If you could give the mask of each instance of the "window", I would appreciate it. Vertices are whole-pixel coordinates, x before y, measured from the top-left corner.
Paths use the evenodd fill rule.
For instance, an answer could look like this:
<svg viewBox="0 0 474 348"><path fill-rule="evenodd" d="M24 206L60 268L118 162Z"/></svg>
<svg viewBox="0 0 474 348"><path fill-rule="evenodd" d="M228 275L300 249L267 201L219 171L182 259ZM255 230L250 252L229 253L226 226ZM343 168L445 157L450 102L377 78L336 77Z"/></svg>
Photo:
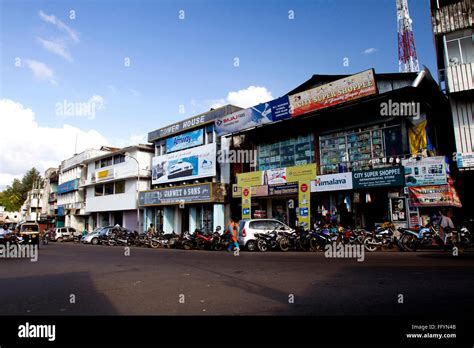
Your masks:
<svg viewBox="0 0 474 348"><path fill-rule="evenodd" d="M109 184L104 184L104 194L106 195L110 195L114 194L114 183L107 183Z"/></svg>
<svg viewBox="0 0 474 348"><path fill-rule="evenodd" d="M101 168L108 167L106 166L111 166L113 162L113 157L109 157L101 159Z"/></svg>
<svg viewBox="0 0 474 348"><path fill-rule="evenodd" d="M113 157L114 163L115 164L117 164L125 162L125 156L122 154L118 154L120 155L116 155Z"/></svg>
<svg viewBox="0 0 474 348"><path fill-rule="evenodd" d="M208 144L213 143L214 139L213 138L213 134L214 126L212 125L208 126L207 126L205 130L206 134L206 144Z"/></svg>
<svg viewBox="0 0 474 348"><path fill-rule="evenodd" d="M460 64L464 64L474 62L474 46L472 43L472 36L470 30L466 30L464 31L460 31L446 35L447 60L449 65Z"/></svg>
<svg viewBox="0 0 474 348"><path fill-rule="evenodd" d="M119 182L115 182L115 194L118 194L125 193L125 181L117 181Z"/></svg>
<svg viewBox="0 0 474 348"><path fill-rule="evenodd" d="M101 196L105 193L103 193L104 189L104 185L96 185L95 188L95 196Z"/></svg>
<svg viewBox="0 0 474 348"><path fill-rule="evenodd" d="M100 162L101 164L100 160L96 160L98 161L95 161L95 169L99 169L100 167Z"/></svg>

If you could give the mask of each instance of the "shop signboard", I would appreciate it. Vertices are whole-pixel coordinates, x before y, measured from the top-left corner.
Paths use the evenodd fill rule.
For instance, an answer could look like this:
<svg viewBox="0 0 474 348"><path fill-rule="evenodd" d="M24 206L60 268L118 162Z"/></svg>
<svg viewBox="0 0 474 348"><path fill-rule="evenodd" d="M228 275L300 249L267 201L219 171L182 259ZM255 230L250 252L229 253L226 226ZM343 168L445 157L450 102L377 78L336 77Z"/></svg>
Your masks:
<svg viewBox="0 0 474 348"><path fill-rule="evenodd" d="M351 101L367 96L377 94L377 90L373 68L348 77L344 78L289 96L291 116L294 117L310 112L322 109Z"/></svg>
<svg viewBox="0 0 474 348"><path fill-rule="evenodd" d="M444 185L437 185L414 187L409 187L410 205L414 207L436 207L445 206L462 207L460 200L456 191L454 187L449 184Z"/></svg>
<svg viewBox="0 0 474 348"><path fill-rule="evenodd" d="M299 210L298 219L299 226L303 225L305 229L309 228L310 224L310 217L309 213L310 209L310 180L303 180L298 182L298 206Z"/></svg>
<svg viewBox="0 0 474 348"><path fill-rule="evenodd" d="M406 222L408 218L407 203L407 199L404 197L391 197L393 198L389 198L390 203L391 221L394 222Z"/></svg>
<svg viewBox="0 0 474 348"><path fill-rule="evenodd" d="M287 168L287 181L289 182L306 181L314 180L316 178L317 170L316 165L315 163L311 163L309 164L290 167Z"/></svg>
<svg viewBox="0 0 474 348"><path fill-rule="evenodd" d="M252 186L251 189L251 196L254 197L263 197L268 196L268 186L266 185L262 185L260 186ZM232 196L233 198L237 198L242 196L242 188L235 184L233 184Z"/></svg>
<svg viewBox="0 0 474 348"><path fill-rule="evenodd" d="M204 133L203 129L200 129L182 134L166 139L166 149L168 153L177 151L197 146L204 144Z"/></svg>
<svg viewBox="0 0 474 348"><path fill-rule="evenodd" d="M58 186L57 192L58 194L62 194L73 191L77 190L79 186L79 179L75 179L63 183L59 185Z"/></svg>
<svg viewBox="0 0 474 348"><path fill-rule="evenodd" d="M242 190L242 199L241 203L242 209L242 219L251 219L251 188L249 187L243 187Z"/></svg>
<svg viewBox="0 0 474 348"><path fill-rule="evenodd" d="M194 148L183 150L160 156L153 157L152 162L152 183L153 185L171 182L195 179L205 177L216 176L216 144L212 143Z"/></svg>
<svg viewBox="0 0 474 348"><path fill-rule="evenodd" d="M237 174L237 184L239 187L248 186L257 186L262 185L262 171L255 171L253 172L241 173Z"/></svg>
<svg viewBox="0 0 474 348"><path fill-rule="evenodd" d="M286 119L291 117L289 100L288 96L285 96L278 98L269 102L270 105L272 110L271 117L272 121L274 122Z"/></svg>
<svg viewBox="0 0 474 348"><path fill-rule="evenodd" d="M298 192L298 183L288 183L284 184L274 185L269 185L268 188L268 192L270 196L287 195L296 195Z"/></svg>
<svg viewBox="0 0 474 348"><path fill-rule="evenodd" d="M267 185L276 185L291 182L296 182L304 180L313 180L316 176L317 170L315 162L310 164L288 167L252 172L237 174L237 184L241 187L245 185L252 186Z"/></svg>
<svg viewBox="0 0 474 348"><path fill-rule="evenodd" d="M420 225L419 207L411 207L410 205L409 210L409 225L410 227L414 227Z"/></svg>
<svg viewBox="0 0 474 348"><path fill-rule="evenodd" d="M353 189L368 189L372 188L383 187L404 186L405 184L403 166L395 166L391 167L378 168L364 171L356 171L352 172Z"/></svg>
<svg viewBox="0 0 474 348"><path fill-rule="evenodd" d="M414 158L401 161L404 167L406 186L415 186L438 185L442 185L447 183L447 173L449 173L449 166L447 163L447 158L443 156L438 156L434 157L429 157L418 160Z"/></svg>
<svg viewBox="0 0 474 348"><path fill-rule="evenodd" d="M269 102L259 104L250 108L238 111L226 116L216 119L215 124L216 131L219 136L236 132L255 127L264 124L272 122L272 109Z"/></svg>
<svg viewBox="0 0 474 348"><path fill-rule="evenodd" d="M206 184L202 184L173 187L159 189L147 191L141 191L139 195L139 206L166 205L183 204L187 203L206 202L210 202L212 199L211 183Z"/></svg>
<svg viewBox="0 0 474 348"><path fill-rule="evenodd" d="M262 180L264 185L268 184L270 185L279 184L283 184L287 182L287 168L280 168L276 169L270 169L263 171L262 176L263 174L263 180Z"/></svg>
<svg viewBox="0 0 474 348"><path fill-rule="evenodd" d="M472 168L474 167L474 152L470 152L472 153L457 153L456 156L456 160L457 166L459 169Z"/></svg>
<svg viewBox="0 0 474 348"><path fill-rule="evenodd" d="M311 192L324 192L331 191L350 190L353 188L352 177L352 172L341 173L324 175L317 176L316 179L311 181Z"/></svg>
<svg viewBox="0 0 474 348"><path fill-rule="evenodd" d="M91 180L93 182L97 182L104 181L109 179L113 179L115 177L115 173L114 169L110 169L108 170L104 170L95 172L92 177Z"/></svg>

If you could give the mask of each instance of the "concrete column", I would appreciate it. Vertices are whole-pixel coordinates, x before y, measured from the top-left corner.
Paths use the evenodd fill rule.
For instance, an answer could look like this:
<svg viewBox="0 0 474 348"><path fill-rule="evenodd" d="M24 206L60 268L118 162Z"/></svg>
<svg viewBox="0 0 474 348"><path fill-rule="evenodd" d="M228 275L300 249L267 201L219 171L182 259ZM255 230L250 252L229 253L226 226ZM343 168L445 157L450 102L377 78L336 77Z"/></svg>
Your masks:
<svg viewBox="0 0 474 348"><path fill-rule="evenodd" d="M191 206L189 209L189 232L192 233L193 233L196 228L197 224L197 210L195 206Z"/></svg>
<svg viewBox="0 0 474 348"><path fill-rule="evenodd" d="M271 199L267 199L267 218L273 218L272 213L272 201Z"/></svg>
<svg viewBox="0 0 474 348"><path fill-rule="evenodd" d="M164 207L164 217L163 228L166 233L171 233L174 228L174 215L175 207L173 206L168 206Z"/></svg>
<svg viewBox="0 0 474 348"><path fill-rule="evenodd" d="M214 204L213 207L213 221L214 231L218 225L221 227L221 234L225 229L225 213L224 204Z"/></svg>
<svg viewBox="0 0 474 348"><path fill-rule="evenodd" d="M177 205L175 206L174 207L174 214L173 229L175 233L180 234L182 231L183 226L182 225L182 214L184 213L183 209L180 209ZM173 231L169 231L170 234Z"/></svg>

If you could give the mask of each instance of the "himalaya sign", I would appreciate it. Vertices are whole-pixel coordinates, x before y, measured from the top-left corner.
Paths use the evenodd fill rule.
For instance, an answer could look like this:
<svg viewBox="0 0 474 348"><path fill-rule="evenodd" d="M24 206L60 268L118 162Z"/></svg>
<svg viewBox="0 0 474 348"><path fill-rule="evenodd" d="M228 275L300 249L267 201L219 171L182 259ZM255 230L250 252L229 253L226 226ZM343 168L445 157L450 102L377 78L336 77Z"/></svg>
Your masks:
<svg viewBox="0 0 474 348"><path fill-rule="evenodd" d="M349 190L353 189L352 178L352 172L345 172L347 173L342 173L323 175L317 176L315 180L311 181L311 192L324 192L328 191Z"/></svg>

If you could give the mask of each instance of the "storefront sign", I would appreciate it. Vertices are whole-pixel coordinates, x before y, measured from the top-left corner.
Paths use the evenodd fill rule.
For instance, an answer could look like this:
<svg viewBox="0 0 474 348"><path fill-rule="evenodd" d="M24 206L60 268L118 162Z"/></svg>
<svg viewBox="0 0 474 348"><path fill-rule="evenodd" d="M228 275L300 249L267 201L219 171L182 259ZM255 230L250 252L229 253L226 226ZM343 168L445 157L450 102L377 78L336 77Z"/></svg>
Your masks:
<svg viewBox="0 0 474 348"><path fill-rule="evenodd" d="M278 184L283 184L287 182L287 168L280 168L276 169L271 169L263 171L263 185L267 184L271 185Z"/></svg>
<svg viewBox="0 0 474 348"><path fill-rule="evenodd" d="M73 191L77 190L79 186L79 179L75 179L63 183L59 185L58 186L57 192L58 194L62 194Z"/></svg>
<svg viewBox="0 0 474 348"><path fill-rule="evenodd" d="M315 163L311 163L309 164L290 167L287 168L287 181L289 182L306 181L313 180L316 178L317 170L316 165Z"/></svg>
<svg viewBox="0 0 474 348"><path fill-rule="evenodd" d="M298 116L310 112L333 106L377 93L376 83L375 82L373 69L372 69L320 86L319 86L306 91L289 96L290 104L290 109L292 109L292 117Z"/></svg>
<svg viewBox="0 0 474 348"><path fill-rule="evenodd" d="M353 182L353 189L365 189L379 187L402 186L405 184L403 166L394 166L392 167L381 168L364 171L358 171L352 172Z"/></svg>
<svg viewBox="0 0 474 348"><path fill-rule="evenodd" d="M448 185L437 185L417 187L409 187L410 205L414 207L426 207L447 206L462 207L461 203L457 193L455 189L452 185L446 184Z"/></svg>
<svg viewBox="0 0 474 348"><path fill-rule="evenodd" d="M457 153L456 156L457 167L461 169L474 167L474 153L470 152L472 153Z"/></svg>
<svg viewBox="0 0 474 348"><path fill-rule="evenodd" d="M251 219L251 191L250 187L243 187L242 190L242 219Z"/></svg>
<svg viewBox="0 0 474 348"><path fill-rule="evenodd" d="M202 128L197 130L178 135L174 137L166 139L166 149L168 153L193 147L201 145L204 143L204 132Z"/></svg>
<svg viewBox="0 0 474 348"><path fill-rule="evenodd" d="M240 187L245 185L252 186L267 185L265 184L272 185L283 184L289 182L295 182L303 180L313 180L316 176L317 171L315 162L310 164L283 168L271 169L260 171L237 174L237 182Z"/></svg>
<svg viewBox="0 0 474 348"><path fill-rule="evenodd" d="M298 183L299 188L298 193L298 209L299 207L298 221L299 225L305 226L305 229L309 228L310 224L310 213L309 215L310 207L310 180L303 180Z"/></svg>
<svg viewBox="0 0 474 348"><path fill-rule="evenodd" d="M389 198L390 202L391 221L394 222L406 222L408 218L407 203L407 199L403 197L398 197L394 198Z"/></svg>
<svg viewBox="0 0 474 348"><path fill-rule="evenodd" d="M414 227L421 224L420 223L419 208L417 207L409 207L409 225L410 227Z"/></svg>
<svg viewBox="0 0 474 348"><path fill-rule="evenodd" d="M275 196L282 195L296 195L298 192L298 183L285 183L287 184L273 185L269 185L268 188L268 192L270 196L277 195Z"/></svg>
<svg viewBox="0 0 474 348"><path fill-rule="evenodd" d="M316 179L311 181L311 192L324 192L329 191L350 190L353 188L352 177L352 172L345 172L347 173L330 174L317 176Z"/></svg>
<svg viewBox="0 0 474 348"><path fill-rule="evenodd" d="M449 168L446 157L442 156L435 157L430 157L419 160L414 159L401 160L404 167L406 186L415 186L438 185L442 185L447 183L447 173L449 173Z"/></svg>
<svg viewBox="0 0 474 348"><path fill-rule="evenodd" d="M218 119L215 122L216 131L219 136L232 133L255 127L264 124L272 122L272 109L269 103L262 103L253 107L238 111Z"/></svg>
<svg viewBox="0 0 474 348"><path fill-rule="evenodd" d="M200 202L208 202L212 200L212 195L211 184L201 184L184 186L158 189L149 191L141 191L139 195L139 202L140 206L163 205L169 205Z"/></svg>
<svg viewBox="0 0 474 348"><path fill-rule="evenodd" d="M291 117L289 100L288 96L284 96L276 99L269 102L271 107L272 111L271 117L273 122L274 122L286 119Z"/></svg>
<svg viewBox="0 0 474 348"><path fill-rule="evenodd" d="M268 196L268 187L267 185L263 185L261 186L252 186L251 189L251 196L254 197L263 197ZM237 198L242 196L242 188L235 184L233 185L232 196L233 198Z"/></svg>
<svg viewBox="0 0 474 348"><path fill-rule="evenodd" d="M104 170L96 172L93 174L92 178L92 182L98 182L110 179L112 179L115 177L115 173L114 169L110 169L108 170Z"/></svg>
<svg viewBox="0 0 474 348"><path fill-rule="evenodd" d="M205 145L160 156L153 157L152 162L152 185L158 184L212 176L216 176L216 143Z"/></svg>
<svg viewBox="0 0 474 348"><path fill-rule="evenodd" d="M257 171L253 172L241 173L237 174L237 184L239 187L248 186L257 186L262 185L262 171Z"/></svg>

